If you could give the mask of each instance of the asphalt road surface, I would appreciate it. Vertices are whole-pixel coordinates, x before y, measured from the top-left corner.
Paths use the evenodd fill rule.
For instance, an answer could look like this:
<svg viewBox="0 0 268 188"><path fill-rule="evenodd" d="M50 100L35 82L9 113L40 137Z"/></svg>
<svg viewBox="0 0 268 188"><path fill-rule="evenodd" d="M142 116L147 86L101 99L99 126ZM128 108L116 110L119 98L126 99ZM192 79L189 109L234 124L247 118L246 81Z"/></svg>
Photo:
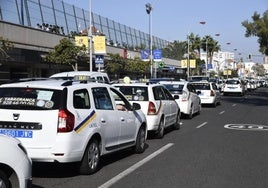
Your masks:
<svg viewBox="0 0 268 188"><path fill-rule="evenodd" d="M99 171L93 175L83 176L78 174L75 170L74 164L65 165L61 165L46 163L33 163L33 188L102 188L112 187L113 188L225 188L268 188L268 183L268 88L260 88L253 92L248 92L244 97L236 96L223 96L221 104L215 108L206 106L202 108L201 114L194 116L192 120L182 119L183 124L180 130L167 130L163 139L148 138L146 151L142 154L133 154L130 150L126 150L109 155L102 158L102 165Z"/></svg>

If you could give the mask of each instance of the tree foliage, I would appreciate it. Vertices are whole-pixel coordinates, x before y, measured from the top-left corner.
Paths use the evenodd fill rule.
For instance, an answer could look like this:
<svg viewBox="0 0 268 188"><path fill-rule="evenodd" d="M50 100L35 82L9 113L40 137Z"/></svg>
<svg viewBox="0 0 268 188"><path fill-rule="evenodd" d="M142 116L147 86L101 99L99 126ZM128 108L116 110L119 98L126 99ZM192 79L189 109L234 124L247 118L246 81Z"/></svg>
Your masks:
<svg viewBox="0 0 268 188"><path fill-rule="evenodd" d="M0 38L0 59L6 59L10 57L8 56L7 52L13 48L14 46L12 42L11 43L8 39L4 39L1 35Z"/></svg>
<svg viewBox="0 0 268 188"><path fill-rule="evenodd" d="M186 55L187 51L187 42L183 42L177 41L175 40L174 42L169 44L166 48L162 49L163 58L164 57L165 57L177 60L181 60L183 57L185 53Z"/></svg>
<svg viewBox="0 0 268 188"><path fill-rule="evenodd" d="M265 74L265 70L263 65L261 64L257 64L253 66L252 69L256 74L258 76L264 76Z"/></svg>
<svg viewBox="0 0 268 188"><path fill-rule="evenodd" d="M210 35L205 35L207 36L203 37L201 44L202 47L201 48L208 53L208 59L209 57L211 62L212 60L211 56L212 58L214 53L214 52L218 52L221 49L219 43L218 45L218 41L214 40Z"/></svg>
<svg viewBox="0 0 268 188"><path fill-rule="evenodd" d="M72 66L74 70L78 70L77 65L78 61L81 60L86 57L86 50L87 50L85 46L76 46L70 39L66 38L65 38L61 40L60 39L60 43L54 47L54 49L48 53L44 60L47 62L63 64L68 64Z"/></svg>
<svg viewBox="0 0 268 188"><path fill-rule="evenodd" d="M254 14L251 18L252 18L252 22L246 20L242 22L242 27L243 25L246 29L245 36L248 37L254 36L258 37L259 49L259 51L263 54L268 55L268 10L267 10L263 13L263 17L261 17L261 15L256 12Z"/></svg>
<svg viewBox="0 0 268 188"><path fill-rule="evenodd" d="M105 64L105 68L108 73L112 75L116 75L115 74L120 78L124 77L125 76L133 75L133 77L140 77L148 73L149 66L149 62L142 61L140 58L136 57L133 59L125 59L119 54L108 54L109 58L109 60L107 60Z"/></svg>

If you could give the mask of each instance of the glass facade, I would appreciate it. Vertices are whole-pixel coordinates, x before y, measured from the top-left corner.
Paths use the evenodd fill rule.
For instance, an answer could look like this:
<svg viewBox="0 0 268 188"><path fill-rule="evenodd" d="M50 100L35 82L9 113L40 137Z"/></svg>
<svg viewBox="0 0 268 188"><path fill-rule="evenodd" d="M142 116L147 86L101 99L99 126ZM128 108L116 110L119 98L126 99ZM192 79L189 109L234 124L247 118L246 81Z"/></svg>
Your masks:
<svg viewBox="0 0 268 188"><path fill-rule="evenodd" d="M46 30L54 32L64 35L70 35L82 33L87 33L89 26L89 11L71 5L59 0L0 0L0 20L13 23ZM92 25L93 31L106 35L107 44L110 45L127 48L131 50L144 49L149 49L149 44L150 36L149 34L119 23L112 20L93 13L92 14ZM162 49L170 43L153 35L152 47L158 49Z"/></svg>

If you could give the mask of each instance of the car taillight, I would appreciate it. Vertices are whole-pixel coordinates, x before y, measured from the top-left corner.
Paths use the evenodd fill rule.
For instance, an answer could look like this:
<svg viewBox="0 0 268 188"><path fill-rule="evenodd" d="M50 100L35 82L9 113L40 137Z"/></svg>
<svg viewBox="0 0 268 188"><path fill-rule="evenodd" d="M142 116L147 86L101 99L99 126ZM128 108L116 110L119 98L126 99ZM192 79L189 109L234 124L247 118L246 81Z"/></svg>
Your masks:
<svg viewBox="0 0 268 188"><path fill-rule="evenodd" d="M156 108L153 102L149 101L148 110L147 114L150 115L152 115L156 113Z"/></svg>
<svg viewBox="0 0 268 188"><path fill-rule="evenodd" d="M210 92L210 96L215 96L215 93L212 89Z"/></svg>
<svg viewBox="0 0 268 188"><path fill-rule="evenodd" d="M188 96L187 92L183 91L182 96L182 101L187 101L188 100Z"/></svg>
<svg viewBox="0 0 268 188"><path fill-rule="evenodd" d="M75 119L73 114L66 109L61 109L60 111L59 109L58 118L58 132L71 132L73 130L74 126L74 119Z"/></svg>

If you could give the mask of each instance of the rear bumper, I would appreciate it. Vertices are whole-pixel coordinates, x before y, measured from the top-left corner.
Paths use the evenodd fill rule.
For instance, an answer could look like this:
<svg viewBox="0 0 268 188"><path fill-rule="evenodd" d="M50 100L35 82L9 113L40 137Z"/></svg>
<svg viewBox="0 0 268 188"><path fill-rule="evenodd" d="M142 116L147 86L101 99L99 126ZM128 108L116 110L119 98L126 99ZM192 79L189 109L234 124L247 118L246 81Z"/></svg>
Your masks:
<svg viewBox="0 0 268 188"><path fill-rule="evenodd" d="M211 104L215 103L215 101L216 99L212 97L208 97L204 98L201 98L201 104Z"/></svg>
<svg viewBox="0 0 268 188"><path fill-rule="evenodd" d="M66 150L57 150L57 151L50 148L31 148L27 148L28 155L34 163L35 162L55 162L64 163L73 162L77 162L81 160L83 155L83 151L71 151L70 149Z"/></svg>
<svg viewBox="0 0 268 188"><path fill-rule="evenodd" d="M147 123L148 131L157 131L158 129L161 118L161 115L147 115Z"/></svg>
<svg viewBox="0 0 268 188"><path fill-rule="evenodd" d="M190 112L189 103L187 102L186 102L181 101L177 102L179 106L180 110L181 113L186 114L190 114Z"/></svg>

